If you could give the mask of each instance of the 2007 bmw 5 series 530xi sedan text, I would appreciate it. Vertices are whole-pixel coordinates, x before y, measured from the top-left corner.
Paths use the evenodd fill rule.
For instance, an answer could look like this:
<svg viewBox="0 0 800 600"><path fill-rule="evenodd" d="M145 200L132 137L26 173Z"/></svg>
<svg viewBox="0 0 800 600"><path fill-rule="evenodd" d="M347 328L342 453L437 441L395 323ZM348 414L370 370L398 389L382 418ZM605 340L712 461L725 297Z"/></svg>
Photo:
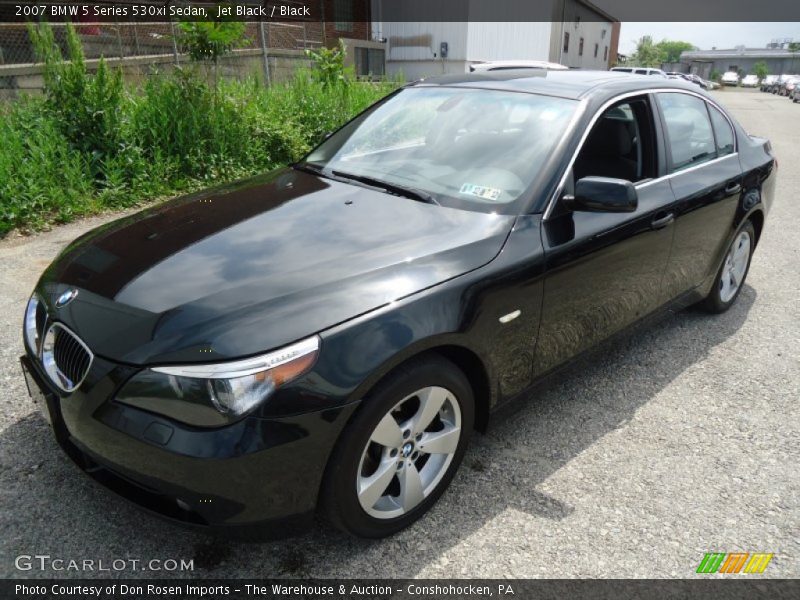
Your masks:
<svg viewBox="0 0 800 600"><path fill-rule="evenodd" d="M90 476L147 509L185 524L263 537L298 532L319 513L352 535L379 538L417 521L441 496L456 472L473 430L485 428L490 413L577 355L659 309L700 303L714 313L728 309L740 293L772 199L777 164L768 141L748 135L717 102L690 84L611 73L524 70L482 73L415 82L388 96L336 131L298 164L233 185L184 197L95 229L69 245L42 276L25 311L23 368L32 397L41 405L63 450Z"/></svg>

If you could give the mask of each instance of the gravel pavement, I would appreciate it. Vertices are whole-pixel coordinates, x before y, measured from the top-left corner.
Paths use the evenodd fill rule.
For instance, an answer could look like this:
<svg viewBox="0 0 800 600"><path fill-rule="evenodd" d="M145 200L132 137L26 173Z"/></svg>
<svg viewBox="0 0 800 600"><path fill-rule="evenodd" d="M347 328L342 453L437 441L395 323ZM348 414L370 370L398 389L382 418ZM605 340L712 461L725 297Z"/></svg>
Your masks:
<svg viewBox="0 0 800 600"><path fill-rule="evenodd" d="M83 476L61 453L28 397L16 358L23 352L20 329L24 304L40 273L68 241L114 216L87 219L34 237L9 237L0 244L0 577L54 576L53 572L15 570L15 556L41 554L67 559L194 559L194 576L225 577L315 576L319 577L691 577L705 552L763 551L776 553L764 575L739 577L800 577L800 220L800 104L753 90L726 90L717 94L750 133L770 137L779 160L777 196L738 304L722 316L710 316L691 310L668 316L622 340L606 345L558 377L548 388L495 420L486 436L476 435L454 484L425 519L391 539L374 542L352 540L322 525L306 536L279 542L247 544L210 539L181 529L144 514ZM125 570L117 576L149 576L152 572Z"/></svg>

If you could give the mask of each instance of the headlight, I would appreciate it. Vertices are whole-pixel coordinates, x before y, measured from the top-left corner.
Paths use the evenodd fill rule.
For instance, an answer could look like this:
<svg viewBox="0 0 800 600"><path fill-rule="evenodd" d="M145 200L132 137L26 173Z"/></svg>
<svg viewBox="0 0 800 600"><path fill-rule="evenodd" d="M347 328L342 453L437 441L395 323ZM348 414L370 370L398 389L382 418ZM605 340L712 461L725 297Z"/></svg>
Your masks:
<svg viewBox="0 0 800 600"><path fill-rule="evenodd" d="M24 331L25 339L28 349L34 354L38 355L39 347L39 329L37 325L37 315L40 303L36 294L33 294L29 300L26 308L24 320Z"/></svg>
<svg viewBox="0 0 800 600"><path fill-rule="evenodd" d="M268 354L232 362L213 364L154 367L140 372L127 382L117 396L118 401L163 415L188 424L203 427L213 427L225 425L238 419L255 408L281 386L305 373L313 364L319 351L320 339L315 336Z"/></svg>

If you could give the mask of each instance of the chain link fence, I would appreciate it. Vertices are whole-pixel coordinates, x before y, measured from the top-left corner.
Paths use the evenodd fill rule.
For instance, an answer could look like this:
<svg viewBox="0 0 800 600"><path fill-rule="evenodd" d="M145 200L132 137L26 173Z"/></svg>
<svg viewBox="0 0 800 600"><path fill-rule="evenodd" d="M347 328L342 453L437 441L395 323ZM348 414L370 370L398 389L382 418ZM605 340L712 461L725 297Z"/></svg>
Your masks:
<svg viewBox="0 0 800 600"><path fill-rule="evenodd" d="M168 22L147 23L131 22L110 23L75 23L75 28L82 42L87 64L90 68L103 56L109 63L121 67L126 78L140 78L158 70L164 70L188 60L180 42L179 25ZM309 64L302 50L317 48L324 44L323 24L316 22L247 22L244 38L230 54L221 59L220 64L226 76L257 76L267 84L286 79L297 67ZM23 92L34 92L42 88L41 65L37 63L27 26L19 23L0 23L0 98L12 98ZM66 24L52 23L56 42L66 55Z"/></svg>

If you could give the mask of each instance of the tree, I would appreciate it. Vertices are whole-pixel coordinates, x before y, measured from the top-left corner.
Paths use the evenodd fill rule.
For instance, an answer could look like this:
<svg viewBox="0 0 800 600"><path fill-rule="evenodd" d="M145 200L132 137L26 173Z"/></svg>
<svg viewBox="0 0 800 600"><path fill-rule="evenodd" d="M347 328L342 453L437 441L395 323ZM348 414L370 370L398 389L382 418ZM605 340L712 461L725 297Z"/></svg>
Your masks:
<svg viewBox="0 0 800 600"><path fill-rule="evenodd" d="M675 63L679 62L681 53L685 51L695 50L696 48L693 44L684 41L670 40L664 39L656 45L657 49L661 52L661 61L667 63Z"/></svg>
<svg viewBox="0 0 800 600"><path fill-rule="evenodd" d="M186 50L191 60L198 62L203 61L213 61L214 67L214 86L216 90L218 80L219 58L229 53L238 45L244 45L250 41L244 38L245 30L245 23L233 21L199 21L195 22L183 22L179 23L180 32L178 36L178 41Z"/></svg>
<svg viewBox="0 0 800 600"><path fill-rule="evenodd" d="M760 81L762 80L769 74L769 70L767 65L764 61L760 61L753 65L752 73L756 75Z"/></svg>
<svg viewBox="0 0 800 600"><path fill-rule="evenodd" d="M791 52L800 52L800 42L792 42L788 44L788 50Z"/></svg>
<svg viewBox="0 0 800 600"><path fill-rule="evenodd" d="M634 66L649 67L660 67L662 62L661 57L661 53L657 47L653 42L651 36L643 36L637 43L637 47L635 52L627 63Z"/></svg>
<svg viewBox="0 0 800 600"><path fill-rule="evenodd" d="M179 37L180 44L185 47L191 59L195 61L218 61L219 57L231 52L236 45L242 42L245 30L245 23L241 22L225 21L199 22L183 22L179 23L180 30Z"/></svg>
<svg viewBox="0 0 800 600"><path fill-rule="evenodd" d="M305 53L308 58L314 61L316 69L313 72L315 78L327 87L340 84L347 84L352 77L352 70L345 67L344 62L346 54L346 47L343 41L339 39L339 47L333 49L323 47L317 50L306 49Z"/></svg>

